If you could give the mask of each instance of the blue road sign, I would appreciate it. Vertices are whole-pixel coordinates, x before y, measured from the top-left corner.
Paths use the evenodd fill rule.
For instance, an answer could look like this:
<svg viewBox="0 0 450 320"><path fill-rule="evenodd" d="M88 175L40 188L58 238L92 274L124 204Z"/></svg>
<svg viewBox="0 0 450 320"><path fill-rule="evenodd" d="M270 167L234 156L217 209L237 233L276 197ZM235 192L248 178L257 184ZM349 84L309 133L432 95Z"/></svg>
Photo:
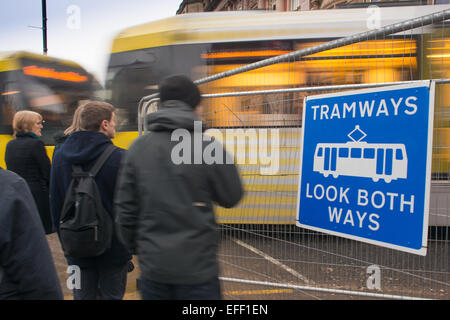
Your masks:
<svg viewBox="0 0 450 320"><path fill-rule="evenodd" d="M374 244L426 256L431 167L434 99L434 82L422 81L411 84L306 97L303 110L303 124L297 216L297 226Z"/></svg>

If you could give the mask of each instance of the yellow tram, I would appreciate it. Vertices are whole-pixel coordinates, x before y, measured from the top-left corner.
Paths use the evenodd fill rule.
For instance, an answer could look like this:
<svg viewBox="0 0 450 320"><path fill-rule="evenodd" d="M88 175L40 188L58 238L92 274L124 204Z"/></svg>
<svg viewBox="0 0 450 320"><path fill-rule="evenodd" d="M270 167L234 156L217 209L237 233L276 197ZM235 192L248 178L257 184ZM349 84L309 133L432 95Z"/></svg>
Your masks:
<svg viewBox="0 0 450 320"><path fill-rule="evenodd" d="M71 124L73 113L80 100L91 99L102 89L97 80L77 63L69 61L23 51L0 53L0 167L7 168L4 160L5 150L7 142L12 139L12 122L13 116L16 111L28 109L40 113L45 120L45 127L42 138L47 147L48 153L51 159L54 143L54 136L57 132L62 131Z"/></svg>

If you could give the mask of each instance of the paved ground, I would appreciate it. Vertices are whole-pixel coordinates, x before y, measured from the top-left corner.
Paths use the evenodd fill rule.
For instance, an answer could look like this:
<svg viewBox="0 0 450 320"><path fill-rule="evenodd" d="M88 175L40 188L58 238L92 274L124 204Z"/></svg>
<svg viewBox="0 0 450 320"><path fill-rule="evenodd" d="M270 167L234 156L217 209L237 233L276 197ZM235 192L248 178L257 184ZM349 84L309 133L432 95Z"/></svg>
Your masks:
<svg viewBox="0 0 450 320"><path fill-rule="evenodd" d="M59 277L65 300L72 300L73 298L72 291L68 289L66 282L69 277L67 270L68 266L63 254L60 243L55 232L54 234L48 235L47 237L54 260L57 271ZM124 299L127 300L140 300L140 295L136 288L136 279L139 274L138 268L135 268L134 272L128 273L126 293ZM133 261L137 267L137 265L137 262L134 257Z"/></svg>
<svg viewBox="0 0 450 320"><path fill-rule="evenodd" d="M223 233L219 253L219 261L221 266L222 292L225 300L269 300L274 299L279 300L390 299L402 297L441 299L450 300L449 265L448 261L449 241L436 241L429 247L427 257L422 257L337 238L309 236L305 237L291 236L288 242L274 237L246 236ZM63 255L57 236L55 234L47 236L66 300L72 299L72 293L67 287L66 282L69 277L66 261ZM139 276L139 269L136 257L134 257L135 270L128 274L127 286L125 300L140 300L140 295L136 288L136 280ZM380 267L378 280L369 281L368 267L373 265Z"/></svg>

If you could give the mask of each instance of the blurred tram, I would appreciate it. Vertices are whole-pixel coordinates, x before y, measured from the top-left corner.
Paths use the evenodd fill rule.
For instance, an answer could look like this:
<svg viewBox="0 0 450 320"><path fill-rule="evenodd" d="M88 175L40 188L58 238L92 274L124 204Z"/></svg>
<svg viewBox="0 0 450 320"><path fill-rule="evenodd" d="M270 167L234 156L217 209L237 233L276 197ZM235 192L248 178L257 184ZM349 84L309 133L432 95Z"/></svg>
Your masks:
<svg viewBox="0 0 450 320"><path fill-rule="evenodd" d="M141 98L157 92L157 86L161 79L169 74L182 73L196 80L265 59L370 30L375 25L380 27L448 9L449 5L394 7L380 8L375 17L367 8L285 12L272 12L250 11L185 14L129 28L119 33L113 40L106 78L106 97L118 108L122 122L122 146L126 148L137 135L137 107ZM419 28L379 39L360 42L288 62L273 65L200 85L202 93L219 93L320 86L388 82L436 78L450 78L450 30L445 22L438 25ZM231 128L254 128L258 132L272 128L280 129L280 170L275 174L260 175L261 164L240 165L247 194L237 209L217 209L219 223L252 223L295 224L298 181L299 145L301 129L303 97L312 93L298 93L282 93L253 96L204 99L204 119L209 127L225 131ZM450 106L449 85L439 85L437 89L435 131L433 155L433 181L449 182L450 138L448 110ZM436 224L449 224L448 216L442 216Z"/></svg>
<svg viewBox="0 0 450 320"><path fill-rule="evenodd" d="M64 130L71 124L73 113L80 100L91 99L103 89L95 78L79 65L74 62L22 51L0 53L0 167L7 168L4 160L5 148L8 141L13 139L12 120L15 112L22 110L31 110L39 113L43 116L45 123L41 138L45 144L49 155L51 156L55 142L53 137L56 133Z"/></svg>

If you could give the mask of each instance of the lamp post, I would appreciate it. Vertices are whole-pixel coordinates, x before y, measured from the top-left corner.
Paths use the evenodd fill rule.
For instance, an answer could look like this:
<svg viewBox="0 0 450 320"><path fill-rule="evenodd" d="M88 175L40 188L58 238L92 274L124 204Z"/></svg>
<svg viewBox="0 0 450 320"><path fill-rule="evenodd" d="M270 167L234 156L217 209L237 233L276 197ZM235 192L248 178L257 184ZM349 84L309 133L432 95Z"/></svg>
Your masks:
<svg viewBox="0 0 450 320"><path fill-rule="evenodd" d="M42 0L42 22L43 40L43 54L46 55L47 55L48 48L47 47L47 24L46 5L46 0Z"/></svg>

